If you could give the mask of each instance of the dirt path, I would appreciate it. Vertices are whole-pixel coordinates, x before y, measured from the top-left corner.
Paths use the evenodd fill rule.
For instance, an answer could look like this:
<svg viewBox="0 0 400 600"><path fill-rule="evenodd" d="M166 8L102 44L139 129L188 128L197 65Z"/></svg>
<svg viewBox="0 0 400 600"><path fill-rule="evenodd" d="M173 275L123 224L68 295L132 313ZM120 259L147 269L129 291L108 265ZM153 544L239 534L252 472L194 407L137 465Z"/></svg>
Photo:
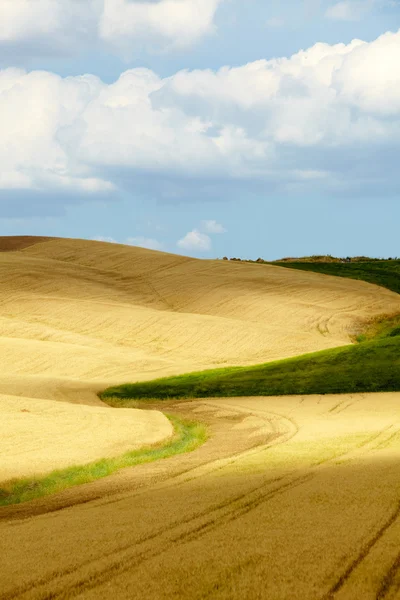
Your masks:
<svg viewBox="0 0 400 600"><path fill-rule="evenodd" d="M398 483L400 476L400 393L333 396L216 399L177 404L167 410L207 420L213 433L211 439L193 454L127 470L109 478L29 505L0 509L0 537L3 547L0 582L0 599L128 598L181 599L333 599L363 600L399 598L400 584L400 489Z"/></svg>

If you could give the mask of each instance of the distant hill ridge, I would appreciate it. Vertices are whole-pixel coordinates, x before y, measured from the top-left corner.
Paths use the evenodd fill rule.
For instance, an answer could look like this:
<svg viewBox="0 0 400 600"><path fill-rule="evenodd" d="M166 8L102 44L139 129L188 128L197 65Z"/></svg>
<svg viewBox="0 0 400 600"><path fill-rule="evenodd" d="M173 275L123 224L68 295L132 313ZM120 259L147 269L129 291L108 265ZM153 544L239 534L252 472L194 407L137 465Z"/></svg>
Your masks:
<svg viewBox="0 0 400 600"><path fill-rule="evenodd" d="M321 263L332 263L355 262L377 262L386 261L397 260L397 256L396 258L391 257L387 258L375 258L366 256L342 257L337 257L330 255L312 255L314 256L296 257L288 257L282 258L271 262L305 262L314 263L312 262Z"/></svg>
<svg viewBox="0 0 400 600"><path fill-rule="evenodd" d="M329 255L312 255L314 256L295 258L290 257L281 259L274 261L267 261L261 258L255 260L244 260L231 257L230 261L238 261L243 264L250 263L255 263L312 272L339 277L347 278L364 281L383 287L400 294L400 259L396 257L382 258L374 258L363 256L340 258ZM229 261L226 256L223 260Z"/></svg>
<svg viewBox="0 0 400 600"><path fill-rule="evenodd" d="M360 262L380 262L396 260L400 260L398 257L379 258L366 256L342 257L337 257L330 255L311 255L313 256L295 257L286 257L278 259L274 261L269 261L259 257L257 260L224 257L223 260L227 260L243 262L258 263L264 263L269 264L290 262L291 263L295 262L306 263L337 263Z"/></svg>

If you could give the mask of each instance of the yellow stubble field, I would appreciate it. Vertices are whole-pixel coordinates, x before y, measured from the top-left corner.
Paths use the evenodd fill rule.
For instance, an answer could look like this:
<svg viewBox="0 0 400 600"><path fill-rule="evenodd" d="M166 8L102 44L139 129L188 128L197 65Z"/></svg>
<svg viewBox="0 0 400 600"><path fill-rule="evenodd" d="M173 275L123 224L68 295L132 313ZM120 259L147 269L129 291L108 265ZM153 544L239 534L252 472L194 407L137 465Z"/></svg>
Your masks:
<svg viewBox="0 0 400 600"><path fill-rule="evenodd" d="M0 598L247 598L251 599L334 598L363 599L399 597L400 537L399 393L332 396L211 399L161 405L156 407L209 422L210 439L194 453L122 471L108 478L23 505L0 508L0 537L3 550L0 571ZM125 451L129 447L150 442L150 431L159 440L171 435L170 425L161 412L106 408L95 393L108 385L220 366L253 364L346 344L367 319L400 311L398 295L365 283L275 267L201 260L92 241L44 239L29 244L20 242L0 253L0 352L0 443L2 478L32 474Z"/></svg>

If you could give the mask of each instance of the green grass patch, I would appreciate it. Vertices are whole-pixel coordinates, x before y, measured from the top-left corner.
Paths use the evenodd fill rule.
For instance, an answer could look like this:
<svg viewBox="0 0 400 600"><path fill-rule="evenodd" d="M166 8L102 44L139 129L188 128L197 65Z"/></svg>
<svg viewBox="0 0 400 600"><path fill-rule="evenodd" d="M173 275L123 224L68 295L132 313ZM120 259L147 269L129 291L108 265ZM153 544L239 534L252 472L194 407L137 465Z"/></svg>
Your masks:
<svg viewBox="0 0 400 600"><path fill-rule="evenodd" d="M257 396L365 392L400 391L400 337L394 328L384 336L358 344L326 350L297 357L249 367L234 367L200 372L108 388L100 396L106 400L108 396L121 399L159 399L211 397Z"/></svg>
<svg viewBox="0 0 400 600"><path fill-rule="evenodd" d="M282 267L315 272L334 276L345 277L368 282L391 290L400 294L400 260L365 260L365 261L345 263L335 262L293 262L287 261L283 262L277 261L268 264L271 264Z"/></svg>
<svg viewBox="0 0 400 600"><path fill-rule="evenodd" d="M122 385L105 390L100 396L105 400L109 397L118 398L122 401L140 402L176 398L183 398L305 394L400 391L400 315L388 315L369 323L364 332L355 339L361 344L337 348L284 360L248 367L234 367L218 369L159 379L153 381ZM376 260L366 259L351 263L331 262L276 262L272 264L284 267L317 272L325 274L362 280L388 288L400 294L400 260Z"/></svg>
<svg viewBox="0 0 400 600"><path fill-rule="evenodd" d="M395 315L391 315L371 320L367 325L363 332L354 339L359 343L375 339L381 339L391 337L396 337L400 335L400 314Z"/></svg>
<svg viewBox="0 0 400 600"><path fill-rule="evenodd" d="M18 504L59 492L70 487L91 482L109 475L121 469L170 457L174 455L193 451L207 440L207 429L202 423L184 421L172 415L167 415L174 427L175 435L166 443L128 452L118 457L99 460L85 465L75 466L60 470L56 470L43 477L27 478L15 480L0 484L0 506Z"/></svg>
<svg viewBox="0 0 400 600"><path fill-rule="evenodd" d="M366 392L400 391L400 315L388 315L369 323L365 330L357 339L361 343L304 355L289 359L248 367L231 367L192 373L145 382L115 386L104 391L100 396L106 401L110 396L123 402L142 402L158 400L209 397L257 396ZM400 260L376 260L360 257L356 262L275 262L271 264L289 268L293 268L366 281L400 293Z"/></svg>

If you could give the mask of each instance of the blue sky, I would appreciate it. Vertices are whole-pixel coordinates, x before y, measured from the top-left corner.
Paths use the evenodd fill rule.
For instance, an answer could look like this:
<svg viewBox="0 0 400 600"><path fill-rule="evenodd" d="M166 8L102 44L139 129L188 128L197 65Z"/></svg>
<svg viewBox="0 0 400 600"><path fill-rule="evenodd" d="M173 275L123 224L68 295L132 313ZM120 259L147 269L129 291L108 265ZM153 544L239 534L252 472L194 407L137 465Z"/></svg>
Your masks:
<svg viewBox="0 0 400 600"><path fill-rule="evenodd" d="M400 6L399 0L291 0L287 2L251 0L155 0L148 2L114 0L4 0L0 5L0 219L0 235L29 234L103 239L207 258L227 256L274 259L284 256L314 254L399 256L398 231L400 216L398 157L400 146Z"/></svg>

